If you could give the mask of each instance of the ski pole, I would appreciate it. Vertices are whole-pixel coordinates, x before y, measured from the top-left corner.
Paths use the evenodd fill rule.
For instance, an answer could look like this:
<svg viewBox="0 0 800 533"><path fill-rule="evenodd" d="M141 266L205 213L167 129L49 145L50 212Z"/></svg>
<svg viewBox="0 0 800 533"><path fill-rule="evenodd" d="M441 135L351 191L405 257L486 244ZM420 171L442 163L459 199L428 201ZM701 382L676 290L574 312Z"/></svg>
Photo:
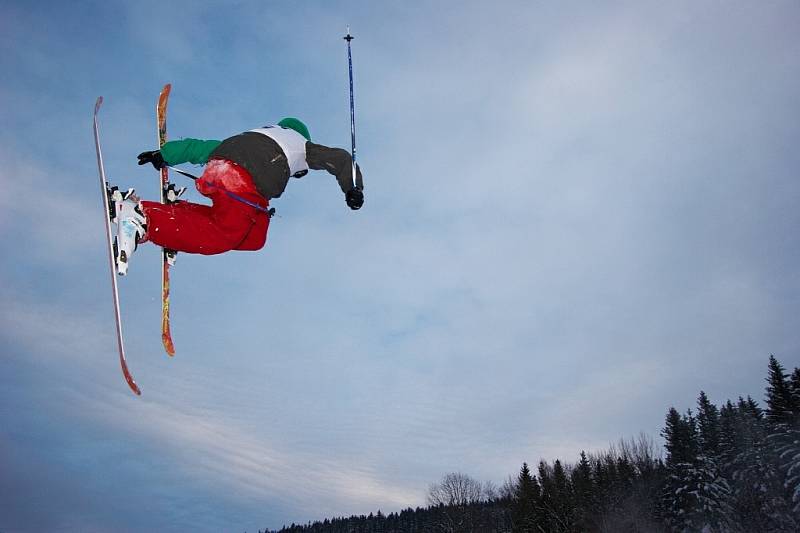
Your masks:
<svg viewBox="0 0 800 533"><path fill-rule="evenodd" d="M275 214L275 208L266 208L248 200L230 191L223 189L208 181L203 181L204 184L217 189L223 192L228 196L233 199L256 209L266 213L271 217ZM179 168L168 165L165 167L174 171L197 182L200 178Z"/></svg>
<svg viewBox="0 0 800 533"><path fill-rule="evenodd" d="M350 114L351 122L351 142L352 150L351 154L352 160L352 173L353 187L357 189L356 155L355 132L354 105L353 73L351 47L351 42L354 38L350 33L350 29L348 25L347 30L347 34L344 38L347 42L349 73Z"/></svg>

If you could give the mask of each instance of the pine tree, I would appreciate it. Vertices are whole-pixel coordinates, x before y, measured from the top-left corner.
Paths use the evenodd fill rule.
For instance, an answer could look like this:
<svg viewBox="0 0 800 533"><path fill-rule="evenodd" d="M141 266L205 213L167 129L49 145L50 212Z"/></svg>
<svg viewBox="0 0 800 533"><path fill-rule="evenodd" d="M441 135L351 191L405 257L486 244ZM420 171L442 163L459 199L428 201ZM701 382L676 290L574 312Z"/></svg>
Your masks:
<svg viewBox="0 0 800 533"><path fill-rule="evenodd" d="M571 476L571 481L575 502L575 522L576 528L580 531L586 531L595 529L592 518L598 513L598 508L592 475L592 468L585 452L581 451L580 456L580 460L577 465L572 471Z"/></svg>
<svg viewBox="0 0 800 533"><path fill-rule="evenodd" d="M719 410L714 404L710 402L705 392L701 391L698 400L698 410L697 419L700 443L700 451L702 455L709 457L716 457L719 452Z"/></svg>
<svg viewBox="0 0 800 533"><path fill-rule="evenodd" d="M675 530L681 529L680 517L693 502L686 501L686 491L684 487L687 481L681 469L689 460L693 460L688 451L688 447L684 435L684 420L675 408L671 407L668 411L665 422L665 426L661 433L665 441L665 447L667 451L667 462L668 476L663 497L667 523Z"/></svg>
<svg viewBox="0 0 800 533"><path fill-rule="evenodd" d="M787 424L791 424L795 421L796 415L800 409L800 404L797 403L795 394L793 394L792 385L783 367L772 354L769 360L769 374L767 378L768 386L766 390L766 399L768 407L766 413L767 419L772 425Z"/></svg>
<svg viewBox="0 0 800 533"><path fill-rule="evenodd" d="M735 448L736 438L736 419L737 413L736 409L729 399L720 410L719 415L719 453L724 463L728 462Z"/></svg>
<svg viewBox="0 0 800 533"><path fill-rule="evenodd" d="M569 489L566 472L560 460L556 460L552 466L544 461L539 462L539 478L541 485L541 496L539 501L538 516L544 530L555 533L569 531L571 524L571 509Z"/></svg>
<svg viewBox="0 0 800 533"><path fill-rule="evenodd" d="M554 516L555 512L554 487L552 471L552 467L543 460L540 460L538 467L538 478L541 490L537 511L537 515L540 526L546 531L552 531L556 530Z"/></svg>
<svg viewBox="0 0 800 533"><path fill-rule="evenodd" d="M723 473L720 454L720 417L718 408L708 398L705 392L701 391L698 400L698 412L697 417L699 448L699 453L695 466L697 507L703 521L714 530L728 529L731 522L732 510L731 504L732 494L731 488Z"/></svg>
<svg viewBox="0 0 800 533"><path fill-rule="evenodd" d="M527 533L536 531L536 509L539 504L540 492L540 488L536 479L531 473L527 463L523 463L516 484L513 511L514 532L523 532Z"/></svg>
<svg viewBox="0 0 800 533"><path fill-rule="evenodd" d="M553 466L553 482L555 518L562 531L569 531L573 528L574 514L574 504L572 491L565 468L560 460L556 459Z"/></svg>
<svg viewBox="0 0 800 533"><path fill-rule="evenodd" d="M662 431L662 435L665 439L665 447L667 451L667 466L686 463L691 464L695 462L699 451L699 444L696 420L690 410L684 415L680 415L675 408L670 408L667 415L665 428Z"/></svg>

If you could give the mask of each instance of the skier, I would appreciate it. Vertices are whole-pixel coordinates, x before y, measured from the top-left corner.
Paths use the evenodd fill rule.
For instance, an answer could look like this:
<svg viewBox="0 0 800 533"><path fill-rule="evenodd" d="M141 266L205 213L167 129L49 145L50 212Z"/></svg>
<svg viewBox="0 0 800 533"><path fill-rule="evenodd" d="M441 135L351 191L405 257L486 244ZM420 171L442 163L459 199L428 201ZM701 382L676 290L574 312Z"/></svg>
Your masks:
<svg viewBox="0 0 800 533"><path fill-rule="evenodd" d="M327 171L335 176L350 208L356 211L362 207L364 199L361 172L357 165L355 185L352 178L353 170L352 158L346 150L313 143L307 126L300 119L290 117L272 125L235 135L222 141L187 139L167 142L159 150L142 152L138 157L138 165L150 163L157 169L188 162L205 165L205 170L195 183L197 190L213 201L211 206L181 201L166 204L141 200L130 190L113 198L118 229L117 270L122 276L127 272L128 260L139 244L149 241L168 250L210 255L235 250L260 250L265 244L270 218L267 208L271 199L279 198L286 188L290 177L301 178L311 169Z"/></svg>

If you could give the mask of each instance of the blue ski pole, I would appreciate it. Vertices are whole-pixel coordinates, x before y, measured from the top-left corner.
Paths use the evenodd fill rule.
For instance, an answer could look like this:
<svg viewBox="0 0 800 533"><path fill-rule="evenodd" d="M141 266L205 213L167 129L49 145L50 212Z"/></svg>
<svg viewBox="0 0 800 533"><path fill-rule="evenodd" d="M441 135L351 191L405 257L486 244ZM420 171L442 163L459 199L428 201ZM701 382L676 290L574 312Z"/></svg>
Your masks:
<svg viewBox="0 0 800 533"><path fill-rule="evenodd" d="M352 150L351 154L352 158L352 173L353 187L357 189L356 156L355 133L354 104L353 75L351 47L351 42L354 38L350 33L349 25L347 29L347 34L344 38L347 42L349 73L350 106L351 130L351 142Z"/></svg>

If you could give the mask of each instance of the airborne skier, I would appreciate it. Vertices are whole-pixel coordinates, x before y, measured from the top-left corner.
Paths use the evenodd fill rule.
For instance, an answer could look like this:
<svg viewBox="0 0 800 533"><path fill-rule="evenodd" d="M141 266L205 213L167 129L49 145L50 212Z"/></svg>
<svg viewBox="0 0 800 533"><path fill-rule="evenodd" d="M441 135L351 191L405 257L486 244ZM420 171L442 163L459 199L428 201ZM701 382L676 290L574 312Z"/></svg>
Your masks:
<svg viewBox="0 0 800 533"><path fill-rule="evenodd" d="M119 357L124 377L132 391L138 395L142 393L127 366L122 330L117 274L126 275L130 257L140 243L150 241L162 248L162 343L170 357L175 354L170 325L170 268L178 251L210 255L233 250L258 250L264 246L273 209L268 208L270 200L282 196L290 177L301 178L311 169L327 171L335 176L350 208L357 211L364 203L362 174L356 163L355 126L351 37L348 27L347 40L350 89L350 122L352 152L313 143L307 126L297 118L285 118L276 124L250 130L220 141L191 139L167 142L166 116L171 84L166 84L160 92L156 109L158 141L157 149L138 154L139 165L150 163L159 171L160 202L141 201L131 189L124 193L109 183L105 173L100 142L98 115L103 99L99 96L95 104L93 125L96 154L102 192L108 255L111 276ZM211 206L178 200L185 188L179 190L169 182L168 168L194 179L197 190L212 201ZM187 162L207 166L200 178L172 166ZM117 224L117 237L112 236L111 223Z"/></svg>
<svg viewBox="0 0 800 533"><path fill-rule="evenodd" d="M139 165L150 163L157 169L188 162L205 165L205 170L195 183L197 190L212 201L211 206L183 201L165 204L141 200L131 191L115 198L115 210L118 220L117 270L120 275L127 272L129 258L139 244L149 241L170 250L209 255L235 250L259 250L265 245L270 218L267 208L270 200L281 197L291 177L300 178L310 170L326 170L335 176L349 208L359 210L364 202L362 175L359 166L353 165L351 156L346 150L313 143L306 124L295 118L285 118L278 123L235 135L222 141L188 139L166 142L159 150L143 152L137 156ZM355 167L356 179L352 176Z"/></svg>

